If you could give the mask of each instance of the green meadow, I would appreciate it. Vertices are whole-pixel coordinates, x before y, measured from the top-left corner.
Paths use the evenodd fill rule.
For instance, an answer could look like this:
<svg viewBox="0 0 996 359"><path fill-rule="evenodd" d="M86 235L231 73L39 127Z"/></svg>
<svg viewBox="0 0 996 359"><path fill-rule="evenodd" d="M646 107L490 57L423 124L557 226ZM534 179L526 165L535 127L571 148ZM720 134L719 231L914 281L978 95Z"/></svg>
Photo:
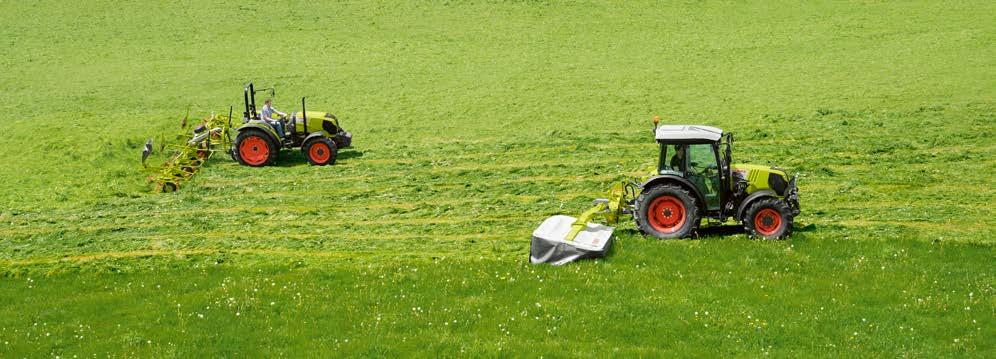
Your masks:
<svg viewBox="0 0 996 359"><path fill-rule="evenodd" d="M993 357L996 353L996 140L996 4L989 2L545 2L541 1L419 2L111 2L1 1L0 110L4 111L0 151L0 357L324 357L333 356L616 357ZM661 241L642 237L629 219L617 225L615 245L607 258L555 267L528 264L530 233L548 215L581 213L614 182L638 174L657 161L651 118L658 114L665 123L712 125L734 133L735 161L779 166L799 176L801 211L791 238L781 241L750 240L738 226L707 224L692 239ZM177 134L186 112L195 119L241 107L243 84L276 87L276 108L299 112L300 97L308 96L308 109L335 113L355 138L333 166L311 167L299 151L284 150L276 167L244 168L220 152L175 194L154 193L139 155L146 138ZM162 163L167 154L157 153L150 164Z"/></svg>

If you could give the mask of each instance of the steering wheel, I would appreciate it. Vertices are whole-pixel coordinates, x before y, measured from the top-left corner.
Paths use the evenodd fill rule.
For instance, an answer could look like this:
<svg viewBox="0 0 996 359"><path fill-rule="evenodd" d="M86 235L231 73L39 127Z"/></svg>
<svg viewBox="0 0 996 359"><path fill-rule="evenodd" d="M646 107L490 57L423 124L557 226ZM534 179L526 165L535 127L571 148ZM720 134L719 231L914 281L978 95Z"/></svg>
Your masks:
<svg viewBox="0 0 996 359"><path fill-rule="evenodd" d="M704 175L710 175L714 173L718 173L718 166L715 164L708 164L702 168L702 172L700 172Z"/></svg>

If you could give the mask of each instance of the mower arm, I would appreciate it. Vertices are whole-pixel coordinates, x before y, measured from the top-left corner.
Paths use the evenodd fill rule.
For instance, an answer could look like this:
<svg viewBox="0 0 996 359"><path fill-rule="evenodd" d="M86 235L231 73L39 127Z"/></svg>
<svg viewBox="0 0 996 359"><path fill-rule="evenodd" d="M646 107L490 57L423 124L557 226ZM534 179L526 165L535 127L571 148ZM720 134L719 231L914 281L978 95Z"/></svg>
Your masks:
<svg viewBox="0 0 996 359"><path fill-rule="evenodd" d="M588 222L598 215L607 223L617 223L620 214L624 212L625 198L625 190L626 182L618 182L612 186L609 192L609 198L599 198L594 201L594 206L582 213L572 225L571 230L567 235L565 239L568 241L573 241L579 233L585 229Z"/></svg>
<svg viewBox="0 0 996 359"><path fill-rule="evenodd" d="M571 226L571 230L567 235L565 239L572 242L581 231L586 228L588 221L595 215L604 212L608 209L608 205L609 201L606 199L596 199L593 207L581 214Z"/></svg>

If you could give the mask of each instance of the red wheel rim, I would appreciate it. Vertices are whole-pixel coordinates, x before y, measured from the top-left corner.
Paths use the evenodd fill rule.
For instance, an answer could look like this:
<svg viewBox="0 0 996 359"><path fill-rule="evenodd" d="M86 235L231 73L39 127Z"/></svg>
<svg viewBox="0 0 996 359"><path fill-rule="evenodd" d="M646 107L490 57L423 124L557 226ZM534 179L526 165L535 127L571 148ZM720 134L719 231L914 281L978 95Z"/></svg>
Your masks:
<svg viewBox="0 0 996 359"><path fill-rule="evenodd" d="M648 216L651 227L662 233L673 233L680 229L684 224L686 220L685 209L683 202L674 196L665 195L657 198L652 201L649 207Z"/></svg>
<svg viewBox="0 0 996 359"><path fill-rule="evenodd" d="M758 233L764 236L769 236L775 234L781 225L781 216L776 210L769 208L765 208L758 212L754 220L754 227Z"/></svg>
<svg viewBox="0 0 996 359"><path fill-rule="evenodd" d="M251 165L260 165L266 162L269 156L269 148L265 140L258 136L248 136L240 143L239 150L240 157L247 163Z"/></svg>
<svg viewBox="0 0 996 359"><path fill-rule="evenodd" d="M328 145L324 143L319 142L312 145L309 149L309 155L312 160L317 163L324 163L329 160L331 155L331 151Z"/></svg>

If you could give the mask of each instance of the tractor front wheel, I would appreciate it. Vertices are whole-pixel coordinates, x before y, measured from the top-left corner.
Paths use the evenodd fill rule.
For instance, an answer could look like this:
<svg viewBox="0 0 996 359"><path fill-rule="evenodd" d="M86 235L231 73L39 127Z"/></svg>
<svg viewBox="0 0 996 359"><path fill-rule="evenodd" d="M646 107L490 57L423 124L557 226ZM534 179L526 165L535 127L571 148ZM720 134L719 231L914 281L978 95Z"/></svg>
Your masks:
<svg viewBox="0 0 996 359"><path fill-rule="evenodd" d="M337 155L337 147L334 142L327 138L319 138L310 141L301 147L310 164L319 166L330 165L335 163Z"/></svg>
<svg viewBox="0 0 996 359"><path fill-rule="evenodd" d="M636 212L634 216L637 228L644 234L660 239L668 239L687 237L697 228L700 221L700 216L697 201L689 191L676 185L665 184L650 188L639 195L636 201Z"/></svg>
<svg viewBox="0 0 996 359"><path fill-rule="evenodd" d="M264 166L275 161L278 149L269 136L260 130L254 129L248 129L240 132L236 139L235 146L235 154L241 164L253 167L259 167Z"/></svg>
<svg viewBox="0 0 996 359"><path fill-rule="evenodd" d="M757 200L749 206L742 221L749 236L754 237L760 237L773 240L778 239L784 239L790 235L793 224L792 210L785 201L771 197Z"/></svg>

